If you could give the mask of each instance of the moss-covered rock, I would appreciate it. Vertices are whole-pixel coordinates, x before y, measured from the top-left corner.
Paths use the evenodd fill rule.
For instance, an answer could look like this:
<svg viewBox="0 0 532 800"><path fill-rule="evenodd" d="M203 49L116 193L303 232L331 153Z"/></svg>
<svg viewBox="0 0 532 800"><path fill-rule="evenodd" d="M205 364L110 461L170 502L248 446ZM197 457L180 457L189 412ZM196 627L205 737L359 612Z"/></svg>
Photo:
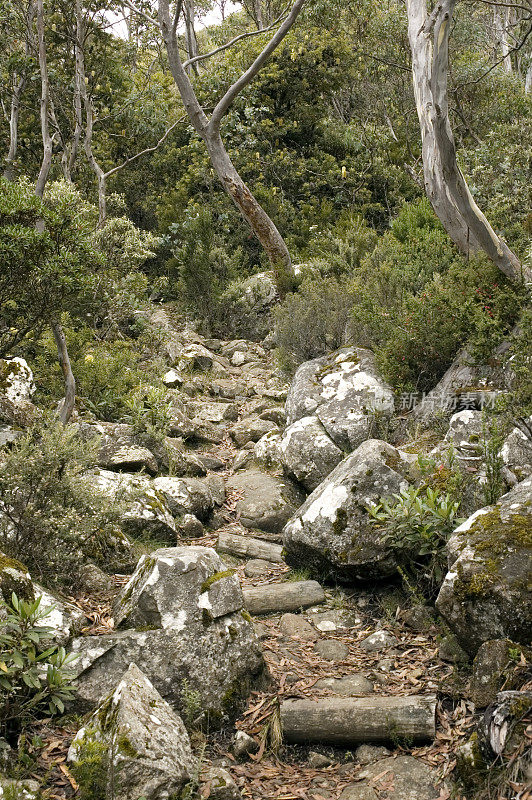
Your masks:
<svg viewBox="0 0 532 800"><path fill-rule="evenodd" d="M503 497L496 505L479 510L454 532L447 545L450 567L437 599L438 609L456 635L461 646L473 656L487 640L508 638L523 644L528 644L532 625L532 479L528 478Z"/></svg>
<svg viewBox="0 0 532 800"><path fill-rule="evenodd" d="M85 797L97 796L95 789L112 786L114 800L136 800L141 797L151 800L177 795L196 772L196 763L192 753L189 738L183 722L163 699L134 663L129 666L116 688L103 702L76 736L69 751L72 772L76 776Z"/></svg>
<svg viewBox="0 0 532 800"><path fill-rule="evenodd" d="M380 529L371 523L367 507L384 496L390 496L408 486L411 470L409 459L384 441L370 439L345 458L312 493L285 526L282 534L287 563L292 566L312 569L316 574L330 576L343 580L367 580L388 577L397 570L397 562L393 551Z"/></svg>
<svg viewBox="0 0 532 800"><path fill-rule="evenodd" d="M35 595L33 583L26 567L20 562L14 558L10 558L4 554L0 552L0 594L5 601L9 602L13 593L15 593L19 599L29 600L33 600Z"/></svg>

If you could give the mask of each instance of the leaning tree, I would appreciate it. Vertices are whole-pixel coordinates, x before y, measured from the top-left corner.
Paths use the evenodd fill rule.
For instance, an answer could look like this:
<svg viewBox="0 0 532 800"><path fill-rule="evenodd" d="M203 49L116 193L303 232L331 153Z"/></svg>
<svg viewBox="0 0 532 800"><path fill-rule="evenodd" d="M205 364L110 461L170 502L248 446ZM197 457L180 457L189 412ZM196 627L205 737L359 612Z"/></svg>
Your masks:
<svg viewBox="0 0 532 800"><path fill-rule="evenodd" d="M224 117L241 91L253 80L294 24L306 0L295 0L292 6L268 27L242 34L208 53L198 55L186 60L181 58L178 30L181 23L186 22L183 2L171 4L169 0L158 0L157 18L151 16L132 2L126 2L127 6L158 27L166 49L170 69L190 122L196 132L204 142L214 169L223 187L245 219L265 250L274 273L278 290L281 295L293 285L294 273L288 248L277 227L240 176L228 153L221 136L221 125ZM249 36L262 35L273 31L273 35L252 63L225 92L209 116L198 98L188 68L236 44Z"/></svg>
<svg viewBox="0 0 532 800"><path fill-rule="evenodd" d="M437 0L431 12L427 6L427 0L406 0L408 16L408 30L411 49L414 90L421 131L425 189L430 202L450 237L464 255L483 251L510 280L532 282L532 271L518 259L505 242L494 230L474 200L457 160L456 148L449 115L448 86L449 40L456 0Z"/></svg>

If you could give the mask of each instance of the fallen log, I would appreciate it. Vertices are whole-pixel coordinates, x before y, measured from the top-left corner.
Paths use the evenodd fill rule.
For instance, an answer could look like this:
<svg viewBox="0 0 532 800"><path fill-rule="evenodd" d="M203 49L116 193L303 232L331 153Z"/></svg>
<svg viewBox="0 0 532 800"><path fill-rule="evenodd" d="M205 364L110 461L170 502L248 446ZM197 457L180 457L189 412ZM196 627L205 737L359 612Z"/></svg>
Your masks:
<svg viewBox="0 0 532 800"><path fill-rule="evenodd" d="M290 699L281 703L280 710L283 735L287 742L298 743L320 742L336 745L348 745L370 742L421 742L433 740L435 733L436 696L426 696L386 697L372 696L359 698L345 697L333 697L316 700L304 699Z"/></svg>
<svg viewBox="0 0 532 800"><path fill-rule="evenodd" d="M264 614L276 612L289 612L294 611L324 602L325 596L323 589L317 581L307 581L291 582L259 586L243 590L245 608L252 614Z"/></svg>
<svg viewBox="0 0 532 800"><path fill-rule="evenodd" d="M234 556L245 558L258 558L277 563L283 563L282 552L282 546L271 542L246 536L228 533L220 533L218 538L217 551L223 553L227 553Z"/></svg>

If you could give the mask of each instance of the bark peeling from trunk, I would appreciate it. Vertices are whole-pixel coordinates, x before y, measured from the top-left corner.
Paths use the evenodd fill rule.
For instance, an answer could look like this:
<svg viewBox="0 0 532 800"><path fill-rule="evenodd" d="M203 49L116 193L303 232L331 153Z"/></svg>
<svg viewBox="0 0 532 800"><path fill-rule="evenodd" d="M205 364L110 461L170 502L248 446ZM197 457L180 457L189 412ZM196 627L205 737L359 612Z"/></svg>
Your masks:
<svg viewBox="0 0 532 800"><path fill-rule="evenodd" d="M427 195L436 213L450 237L462 253L467 256L482 250L506 276L516 282L532 283L532 271L521 263L505 242L493 229L474 199L458 164L455 144L449 116L448 99L449 34L456 0L438 0L430 15L427 8L427 0L407 0L408 32L411 49L414 90L421 131L425 187Z"/></svg>

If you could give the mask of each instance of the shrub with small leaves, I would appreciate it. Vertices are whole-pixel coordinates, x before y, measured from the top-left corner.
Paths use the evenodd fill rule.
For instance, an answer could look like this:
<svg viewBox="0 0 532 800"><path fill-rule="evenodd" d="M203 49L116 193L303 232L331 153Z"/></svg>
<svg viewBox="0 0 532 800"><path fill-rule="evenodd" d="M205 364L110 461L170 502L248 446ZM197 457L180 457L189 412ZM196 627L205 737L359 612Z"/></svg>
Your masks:
<svg viewBox="0 0 532 800"><path fill-rule="evenodd" d="M53 608L42 609L40 596L32 601L21 600L13 593L9 604L0 600L0 734L9 737L14 735L27 724L41 715L55 715L65 713L65 703L73 699L74 691L72 684L73 674L68 667L76 659L75 655L67 654L64 648L50 644L51 628L43 624Z"/></svg>
<svg viewBox="0 0 532 800"><path fill-rule="evenodd" d="M74 583L80 566L87 558L103 564L109 563L122 536L117 526L120 514L118 503L112 502L87 479L86 472L96 464L98 441L85 443L78 437L76 426L64 427L53 420L34 428L17 440L9 451L0 458L0 547L7 557L18 559L26 565L33 577L47 583Z"/></svg>

